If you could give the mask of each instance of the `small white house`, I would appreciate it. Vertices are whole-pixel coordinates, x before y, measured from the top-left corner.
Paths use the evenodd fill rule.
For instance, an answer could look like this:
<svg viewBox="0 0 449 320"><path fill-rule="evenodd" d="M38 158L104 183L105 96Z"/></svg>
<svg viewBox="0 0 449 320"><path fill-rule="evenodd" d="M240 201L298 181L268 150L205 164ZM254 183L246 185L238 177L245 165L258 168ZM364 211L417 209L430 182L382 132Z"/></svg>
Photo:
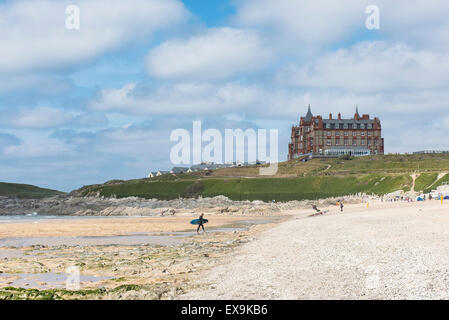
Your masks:
<svg viewBox="0 0 449 320"><path fill-rule="evenodd" d="M148 178L152 178L157 176L157 172L151 172L148 174Z"/></svg>

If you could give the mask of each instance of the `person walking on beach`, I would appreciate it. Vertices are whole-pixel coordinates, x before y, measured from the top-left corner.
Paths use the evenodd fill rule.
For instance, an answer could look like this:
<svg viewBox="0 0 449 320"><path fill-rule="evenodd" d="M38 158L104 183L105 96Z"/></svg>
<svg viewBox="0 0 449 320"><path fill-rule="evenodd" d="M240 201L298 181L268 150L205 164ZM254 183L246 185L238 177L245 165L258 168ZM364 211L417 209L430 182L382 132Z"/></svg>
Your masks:
<svg viewBox="0 0 449 320"><path fill-rule="evenodd" d="M205 232L204 223L204 215L202 212L199 218L199 224L197 229L197 233L199 233L199 230L201 226L204 233Z"/></svg>
<svg viewBox="0 0 449 320"><path fill-rule="evenodd" d="M344 205L343 205L342 201L339 201L340 205L341 212L343 212Z"/></svg>

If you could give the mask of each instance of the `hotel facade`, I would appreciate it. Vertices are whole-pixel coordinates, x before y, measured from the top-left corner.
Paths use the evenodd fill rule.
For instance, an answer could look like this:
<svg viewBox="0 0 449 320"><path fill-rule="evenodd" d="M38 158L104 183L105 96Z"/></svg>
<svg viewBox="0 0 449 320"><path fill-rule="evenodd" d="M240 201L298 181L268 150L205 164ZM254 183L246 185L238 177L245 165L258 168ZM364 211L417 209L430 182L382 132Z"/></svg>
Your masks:
<svg viewBox="0 0 449 320"><path fill-rule="evenodd" d="M384 142L380 120L376 117L372 119L367 113L360 116L357 108L353 118L347 119L342 119L340 112L335 119L331 113L328 119L323 119L321 115L314 116L309 105L307 113L305 117L301 117L298 126L292 126L291 131L291 141L288 146L288 159L291 160L307 154L317 154L331 156L340 156L345 155L360 156L380 154L384 154Z"/></svg>

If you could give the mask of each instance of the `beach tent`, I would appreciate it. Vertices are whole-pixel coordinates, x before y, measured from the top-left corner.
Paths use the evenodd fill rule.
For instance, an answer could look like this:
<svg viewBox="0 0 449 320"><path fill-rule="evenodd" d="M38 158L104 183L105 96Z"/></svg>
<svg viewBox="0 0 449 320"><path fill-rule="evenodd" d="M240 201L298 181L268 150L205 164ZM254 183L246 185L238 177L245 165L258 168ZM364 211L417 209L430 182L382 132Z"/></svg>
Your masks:
<svg viewBox="0 0 449 320"><path fill-rule="evenodd" d="M422 197L418 197L417 200L418 201L423 201L423 198Z"/></svg>
<svg viewBox="0 0 449 320"><path fill-rule="evenodd" d="M445 196L444 199L445 200L449 200L449 196Z"/></svg>

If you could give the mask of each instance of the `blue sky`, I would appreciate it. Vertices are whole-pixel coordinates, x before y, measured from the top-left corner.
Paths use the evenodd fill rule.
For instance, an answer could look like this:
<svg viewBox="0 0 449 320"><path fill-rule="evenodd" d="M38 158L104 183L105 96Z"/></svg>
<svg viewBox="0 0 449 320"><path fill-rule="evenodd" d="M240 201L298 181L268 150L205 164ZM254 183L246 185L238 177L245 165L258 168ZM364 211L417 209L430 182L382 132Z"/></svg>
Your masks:
<svg viewBox="0 0 449 320"><path fill-rule="evenodd" d="M445 15L449 8L447 1L376 1L380 11L380 30L368 30L365 25L367 7L372 1L238 0L229 1L173 0L72 0L0 1L0 181L26 183L67 191L89 184L115 179L144 178L149 172L172 168L170 133L177 128L192 130L192 121L201 119L204 129L249 128L279 129L279 160L286 158L290 127L306 112L309 102L315 114L342 113L344 117L352 117L357 103L361 112L380 117L383 124L386 152L411 152L424 149L448 149L449 111L449 22ZM67 30L65 9L70 3L80 7L80 30Z"/></svg>

